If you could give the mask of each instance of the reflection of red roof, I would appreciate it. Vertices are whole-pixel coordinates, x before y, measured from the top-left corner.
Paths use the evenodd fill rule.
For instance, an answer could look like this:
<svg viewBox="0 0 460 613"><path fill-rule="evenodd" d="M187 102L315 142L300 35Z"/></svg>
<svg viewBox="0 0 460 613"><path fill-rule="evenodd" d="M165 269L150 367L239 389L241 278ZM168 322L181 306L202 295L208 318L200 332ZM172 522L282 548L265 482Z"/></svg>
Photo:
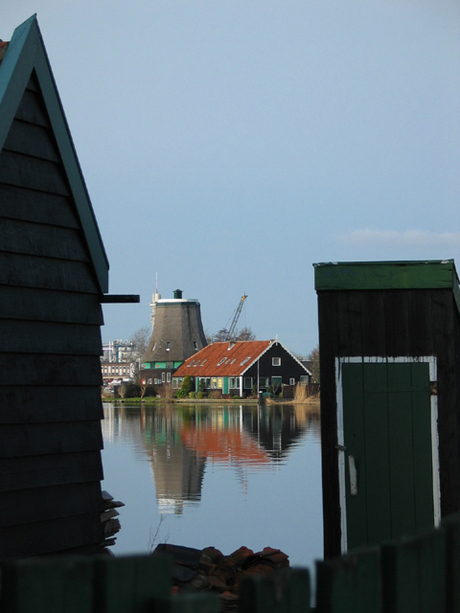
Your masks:
<svg viewBox="0 0 460 613"><path fill-rule="evenodd" d="M259 449L256 443L246 432L234 429L224 429L206 428L200 427L199 429L195 428L185 428L181 433L181 437L184 443L187 447L196 451L199 456L208 458L218 461L227 461L233 459L245 464L255 464L268 463L269 459L265 451Z"/></svg>
<svg viewBox="0 0 460 613"><path fill-rule="evenodd" d="M219 342L214 343L203 348L185 361L174 374L175 377L196 376L218 377L219 376L238 376L244 373L258 357L260 357L271 345L275 341L269 340L267 341L253 341Z"/></svg>

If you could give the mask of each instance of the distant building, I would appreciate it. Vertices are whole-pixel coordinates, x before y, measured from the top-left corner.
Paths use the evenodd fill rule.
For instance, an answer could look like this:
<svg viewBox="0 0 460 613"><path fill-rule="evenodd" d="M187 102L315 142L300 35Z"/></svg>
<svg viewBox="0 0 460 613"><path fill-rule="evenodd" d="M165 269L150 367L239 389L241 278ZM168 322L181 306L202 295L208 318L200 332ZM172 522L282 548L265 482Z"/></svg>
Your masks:
<svg viewBox="0 0 460 613"><path fill-rule="evenodd" d="M194 380L197 391L201 380L206 390L219 390L224 394L237 395L241 397L251 395L254 385L258 391L265 392L269 386L276 393L280 393L284 386L293 386L299 383L308 385L312 376L309 370L277 340L266 340L264 341L255 341L219 342L209 345L190 358L174 373L173 382L173 388L179 389L185 376L190 375Z"/></svg>
<svg viewBox="0 0 460 613"><path fill-rule="evenodd" d="M120 362L116 363L112 362L101 362L101 370L104 386L119 385L124 382L131 382L135 379L136 366L135 362Z"/></svg>
<svg viewBox="0 0 460 613"><path fill-rule="evenodd" d="M182 290L176 289L172 299L165 299L157 298L158 294L153 294L152 311L153 330L147 349L142 359L142 365L140 374L143 384L158 385L172 383L172 373L188 358L207 345L201 318L200 303L195 299L182 299Z"/></svg>
<svg viewBox="0 0 460 613"><path fill-rule="evenodd" d="M102 350L103 348L103 353L101 357L101 363L132 363L136 358L134 344L132 341L124 341L117 339L118 340L110 341L107 343L103 343Z"/></svg>

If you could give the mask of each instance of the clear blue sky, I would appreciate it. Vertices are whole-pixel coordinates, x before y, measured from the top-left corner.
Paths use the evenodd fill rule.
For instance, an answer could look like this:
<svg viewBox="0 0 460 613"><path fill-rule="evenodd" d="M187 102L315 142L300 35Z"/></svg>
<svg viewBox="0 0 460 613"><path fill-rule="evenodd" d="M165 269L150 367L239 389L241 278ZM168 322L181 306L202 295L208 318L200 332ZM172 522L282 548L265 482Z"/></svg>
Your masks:
<svg viewBox="0 0 460 613"><path fill-rule="evenodd" d="M226 324L244 291L249 296L241 320L262 339L278 337L290 350L307 354L317 342L317 312L312 263L323 261L456 258L460 261L460 3L449 0L252 0L77 0L3 0L0 37L9 40L15 27L36 12L109 259L111 293L139 293L141 305L105 305L103 339L127 338L138 328L149 323L149 304L158 272L161 296L170 298L175 287L201 302L203 325L212 333Z"/></svg>

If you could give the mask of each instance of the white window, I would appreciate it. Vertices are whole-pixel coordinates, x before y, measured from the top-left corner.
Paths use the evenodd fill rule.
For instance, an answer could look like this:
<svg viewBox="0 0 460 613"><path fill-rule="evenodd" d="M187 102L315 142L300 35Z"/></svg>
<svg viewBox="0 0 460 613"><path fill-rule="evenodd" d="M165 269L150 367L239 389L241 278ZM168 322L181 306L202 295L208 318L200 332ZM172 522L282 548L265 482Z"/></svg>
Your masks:
<svg viewBox="0 0 460 613"><path fill-rule="evenodd" d="M290 378L289 381L289 385L295 385L296 381L295 382L295 378Z"/></svg>
<svg viewBox="0 0 460 613"><path fill-rule="evenodd" d="M169 371L167 374L167 382L170 383L171 381L171 374Z"/></svg>
<svg viewBox="0 0 460 613"><path fill-rule="evenodd" d="M233 389L237 388L236 379L235 377L230 377L229 382L229 386L232 390Z"/></svg>
<svg viewBox="0 0 460 613"><path fill-rule="evenodd" d="M242 361L240 365L242 366L243 365L250 359L250 356L247 357Z"/></svg>
<svg viewBox="0 0 460 613"><path fill-rule="evenodd" d="M165 381L165 372L162 372L161 377L162 383L166 382Z"/></svg>
<svg viewBox="0 0 460 613"><path fill-rule="evenodd" d="M170 350L170 342L167 342L166 345L166 351L169 352Z"/></svg>
<svg viewBox="0 0 460 613"><path fill-rule="evenodd" d="M151 385L152 385L152 378L149 378L148 380L148 384Z"/></svg>
<svg viewBox="0 0 460 613"><path fill-rule="evenodd" d="M269 377L260 377L259 380L259 387L263 388L267 388L269 385Z"/></svg>
<svg viewBox="0 0 460 613"><path fill-rule="evenodd" d="M193 343L195 351L199 350L198 349L197 343L195 340Z"/></svg>
<svg viewBox="0 0 460 613"><path fill-rule="evenodd" d="M272 366L281 366L281 358L279 357L272 357Z"/></svg>

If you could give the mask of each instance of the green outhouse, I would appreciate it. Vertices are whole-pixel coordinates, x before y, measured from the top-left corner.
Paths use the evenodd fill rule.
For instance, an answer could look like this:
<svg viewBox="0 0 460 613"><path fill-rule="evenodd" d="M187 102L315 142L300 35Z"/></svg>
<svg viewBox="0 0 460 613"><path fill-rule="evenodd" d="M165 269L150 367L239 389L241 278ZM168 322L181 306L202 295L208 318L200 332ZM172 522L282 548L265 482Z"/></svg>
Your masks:
<svg viewBox="0 0 460 613"><path fill-rule="evenodd" d="M453 260L437 261L327 263L315 265L315 285L318 297L320 359L324 542L325 556L330 557L358 547L375 544L407 534L418 532L439 524L441 517L460 509L460 300L458 280Z"/></svg>

